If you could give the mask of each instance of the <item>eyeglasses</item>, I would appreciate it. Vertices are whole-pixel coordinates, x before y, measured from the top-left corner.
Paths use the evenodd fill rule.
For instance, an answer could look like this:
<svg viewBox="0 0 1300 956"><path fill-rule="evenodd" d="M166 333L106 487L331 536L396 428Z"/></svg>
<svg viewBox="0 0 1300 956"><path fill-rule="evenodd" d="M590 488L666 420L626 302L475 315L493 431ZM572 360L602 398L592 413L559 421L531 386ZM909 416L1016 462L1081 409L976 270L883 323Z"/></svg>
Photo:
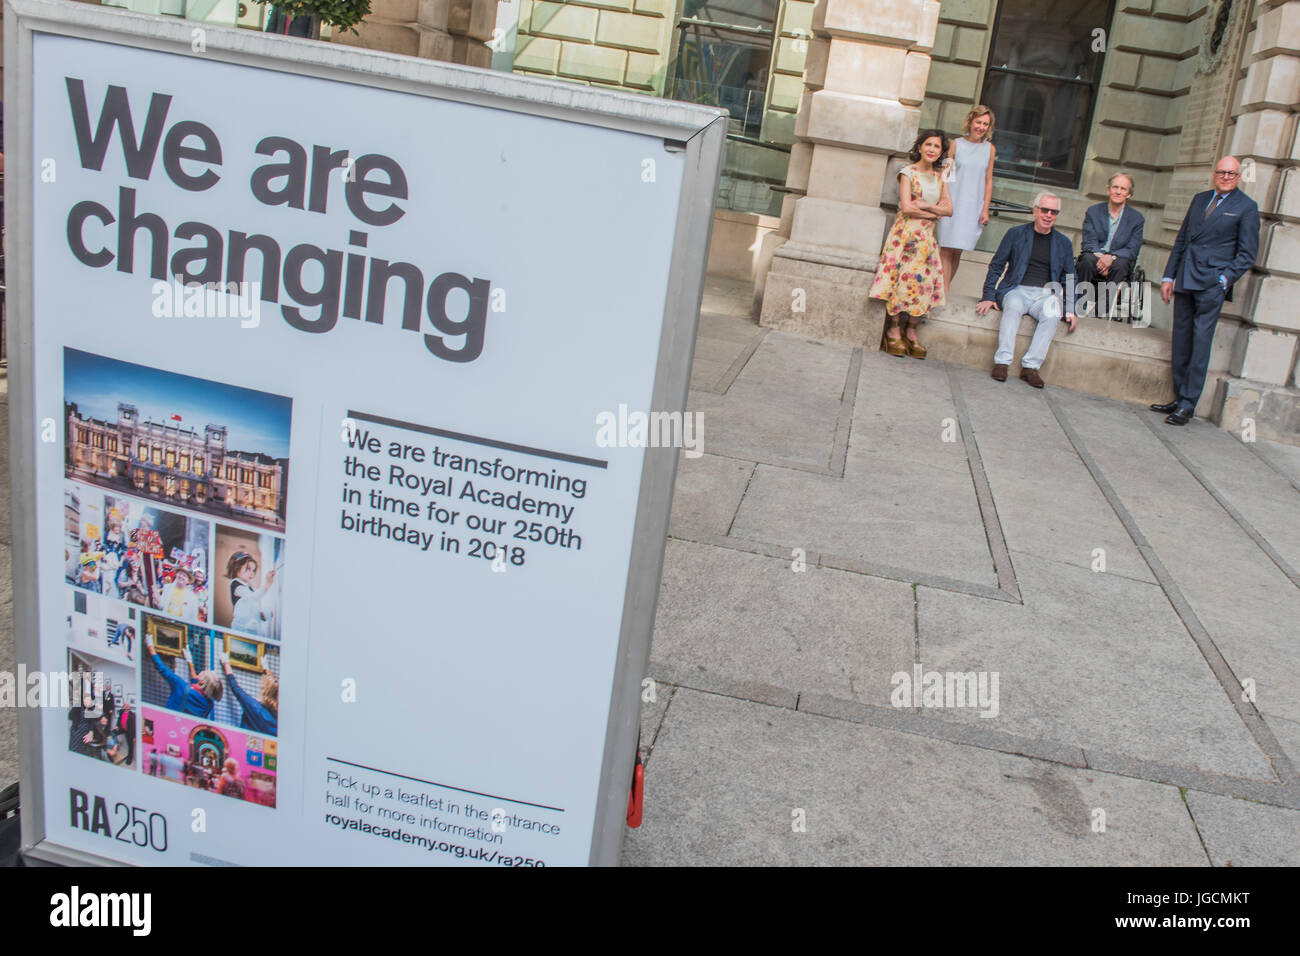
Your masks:
<svg viewBox="0 0 1300 956"><path fill-rule="evenodd" d="M1054 216L1059 215L1060 209L1052 209L1041 207L1033 207L1043 214Z"/></svg>
<svg viewBox="0 0 1300 956"><path fill-rule="evenodd" d="M1239 172L1231 171L1216 170L1214 176L1232 179L1238 178L1240 174Z"/></svg>

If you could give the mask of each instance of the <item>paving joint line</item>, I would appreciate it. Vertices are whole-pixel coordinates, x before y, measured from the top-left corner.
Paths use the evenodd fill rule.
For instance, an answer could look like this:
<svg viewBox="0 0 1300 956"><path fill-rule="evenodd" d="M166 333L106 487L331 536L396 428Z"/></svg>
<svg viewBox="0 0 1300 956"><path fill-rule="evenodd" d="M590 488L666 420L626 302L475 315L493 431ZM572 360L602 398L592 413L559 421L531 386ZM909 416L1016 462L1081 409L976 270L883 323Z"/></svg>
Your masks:
<svg viewBox="0 0 1300 956"><path fill-rule="evenodd" d="M838 477L826 466L798 462L787 459L771 458L756 456L750 453L732 449L711 447L708 453L713 456L733 460L742 461L805 472L828 477Z"/></svg>
<svg viewBox="0 0 1300 956"><path fill-rule="evenodd" d="M802 548L807 565L911 584L1008 603L1023 603L1005 591L993 587L891 566L873 564L835 555L830 555L807 548ZM770 557L785 562L790 562L794 548L726 535L698 532L676 527L669 530L669 538L696 544Z"/></svg>
<svg viewBox="0 0 1300 956"><path fill-rule="evenodd" d="M1182 450L1177 447L1168 436L1162 433L1148 416L1144 416L1135 410L1134 412L1152 432L1223 509L1241 529L1273 562L1292 583L1295 587L1300 588L1300 575L1263 537L1253 525L1234 507L1225 498L1202 471L1191 462Z"/></svg>
<svg viewBox="0 0 1300 956"><path fill-rule="evenodd" d="M1014 568L975 436L972 420L959 385L951 373L952 364L944 362L944 368L963 441L989 550L1000 590L1010 595L1019 603L1023 603Z"/></svg>
<svg viewBox="0 0 1300 956"><path fill-rule="evenodd" d="M833 476L844 478L847 453L863 359L863 349L859 347L852 350L840 401L840 410L837 416L836 424L828 467Z"/></svg>
<svg viewBox="0 0 1300 956"><path fill-rule="evenodd" d="M664 709L655 725L653 733L649 742L644 748L643 765L648 766L654 750L657 744L663 726L676 694L677 686L668 682L669 694Z"/></svg>
<svg viewBox="0 0 1300 956"><path fill-rule="evenodd" d="M1117 494L1056 400L1049 394L1046 401L1063 430L1121 523L1129 533L1176 613L1245 726L1284 786L1290 785L1295 775L1290 760L1256 707L1242 698L1240 682L1211 636Z"/></svg>
<svg viewBox="0 0 1300 956"><path fill-rule="evenodd" d="M685 673L686 667L650 661L651 673L669 673L664 682L689 690L826 719L837 720L1060 765L1079 770L1093 770L1159 784L1250 800L1287 809L1300 810L1300 788L1288 784L1176 766L1039 738L1031 738L916 713L914 709L865 704L825 695L800 692L765 684Z"/></svg>
<svg viewBox="0 0 1300 956"><path fill-rule="evenodd" d="M757 466L756 462L751 465L750 472L746 480L746 484L739 499L725 533L729 536L745 499L748 494L749 489L756 474Z"/></svg>
<svg viewBox="0 0 1300 956"><path fill-rule="evenodd" d="M1143 579L1113 571L1093 572L1090 567L1074 564L1064 560L1045 556L1019 549L1012 549L1012 554L1020 554L1032 559L1073 569L1095 573L1102 573L1111 578L1116 578L1153 587L1159 588L1159 583L1154 580Z"/></svg>
<svg viewBox="0 0 1300 956"><path fill-rule="evenodd" d="M715 394L726 395L740 373L747 365L771 330L760 327L759 331L750 340L719 379L716 386L718 390Z"/></svg>
<svg viewBox="0 0 1300 956"><path fill-rule="evenodd" d="M1243 444L1265 464L1279 475L1286 480L1298 491L1300 491L1300 480L1285 472L1259 451L1256 442L1243 442L1240 443Z"/></svg>

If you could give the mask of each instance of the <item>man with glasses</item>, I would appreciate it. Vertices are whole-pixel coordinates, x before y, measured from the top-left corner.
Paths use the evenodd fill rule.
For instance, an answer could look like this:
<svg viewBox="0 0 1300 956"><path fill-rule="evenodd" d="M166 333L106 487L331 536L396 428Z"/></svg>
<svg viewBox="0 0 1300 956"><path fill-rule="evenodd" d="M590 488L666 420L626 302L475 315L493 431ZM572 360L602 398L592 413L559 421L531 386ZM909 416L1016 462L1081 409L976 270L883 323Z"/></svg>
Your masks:
<svg viewBox="0 0 1300 956"><path fill-rule="evenodd" d="M1105 316L1108 310L1098 287L1099 283L1112 284L1113 289L1127 281L1143 242L1144 218L1137 210L1126 205L1133 192L1133 180L1127 173L1119 172L1110 177L1108 188L1108 201L1094 205L1087 210L1083 223L1081 253L1076 264L1077 277L1081 283L1089 283L1095 294L1096 314Z"/></svg>
<svg viewBox="0 0 1300 956"><path fill-rule="evenodd" d="M1021 319L1024 314L1030 314L1037 322L1030 345L1021 360L1020 378L1036 389L1045 385L1038 371L1045 359L1052 339L1063 312L1071 334L1076 327L1072 245L1067 237L1053 228L1060 211L1060 198L1048 192L1040 192L1033 202L1033 222L1014 227L1005 234L989 266L982 296L974 311L982 317L995 308L1002 311L992 377L999 382L1006 380ZM1069 296L1068 307L1062 296Z"/></svg>
<svg viewBox="0 0 1300 956"><path fill-rule="evenodd" d="M1223 301L1231 301L1231 286L1252 267L1258 252L1260 223L1257 203L1237 189L1240 179L1240 163L1229 155L1216 162L1212 190L1195 195L1180 228L1162 278L1161 299L1167 304L1174 299L1174 318L1171 353L1173 383L1176 394L1171 402L1150 405L1152 410L1168 414L1165 422L1182 427L1191 419L1205 383L1215 330Z"/></svg>

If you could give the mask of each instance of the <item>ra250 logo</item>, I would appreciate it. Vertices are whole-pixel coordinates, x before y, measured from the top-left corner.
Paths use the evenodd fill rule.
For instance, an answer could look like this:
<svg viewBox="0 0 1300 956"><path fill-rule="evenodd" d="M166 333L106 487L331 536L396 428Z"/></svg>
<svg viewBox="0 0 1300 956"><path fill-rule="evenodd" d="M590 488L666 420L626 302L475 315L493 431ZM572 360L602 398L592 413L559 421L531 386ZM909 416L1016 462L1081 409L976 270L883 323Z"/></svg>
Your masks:
<svg viewBox="0 0 1300 956"><path fill-rule="evenodd" d="M101 835L107 838L144 848L149 847L160 853L166 851L168 846L167 821L163 814L132 806L120 801L114 802L112 814L109 813L109 803L105 797L70 788L70 826Z"/></svg>

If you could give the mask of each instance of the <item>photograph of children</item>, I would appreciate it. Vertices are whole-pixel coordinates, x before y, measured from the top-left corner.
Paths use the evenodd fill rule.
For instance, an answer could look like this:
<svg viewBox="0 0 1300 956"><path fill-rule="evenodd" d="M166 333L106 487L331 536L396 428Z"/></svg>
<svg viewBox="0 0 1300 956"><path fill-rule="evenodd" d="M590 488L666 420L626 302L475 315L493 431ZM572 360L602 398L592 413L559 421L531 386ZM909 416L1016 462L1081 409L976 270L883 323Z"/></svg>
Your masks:
<svg viewBox="0 0 1300 956"><path fill-rule="evenodd" d="M134 663L139 645L140 611L98 595L70 589L68 593L67 641L72 647L120 663Z"/></svg>
<svg viewBox="0 0 1300 956"><path fill-rule="evenodd" d="M141 692L145 703L207 720L218 719L216 708L225 694L225 679L215 662L212 650L213 641L221 636L207 629L145 614L142 619L142 638L143 650ZM229 716L228 707L221 716Z"/></svg>
<svg viewBox="0 0 1300 956"><path fill-rule="evenodd" d="M207 724L190 717L159 711L147 707L143 709L141 745L142 766L149 775L264 806L274 807L276 796L276 741L258 736Z"/></svg>
<svg viewBox="0 0 1300 956"><path fill-rule="evenodd" d="M281 572L284 559L284 540L268 534L259 534L217 524L213 567L221 577L220 586L215 586L214 622L217 626L279 642L281 638L280 608Z"/></svg>
<svg viewBox="0 0 1300 956"><path fill-rule="evenodd" d="M76 587L95 593L103 593L106 570L114 561L105 552L101 543L103 512L101 494L69 483L65 490L65 580ZM110 581L112 572L108 572Z"/></svg>
<svg viewBox="0 0 1300 956"><path fill-rule="evenodd" d="M136 673L135 668L80 651L68 649L68 671L71 686L78 694L69 710L69 748L72 752L128 768L135 768L138 749L135 699Z"/></svg>
<svg viewBox="0 0 1300 956"><path fill-rule="evenodd" d="M113 534L113 543L101 538L97 545L101 553L114 554L114 548L122 549L112 577L104 582L103 592L113 597L194 622L206 623L211 617L211 597L207 582L209 577L208 555L210 522L155 507L131 498L108 496L103 499L103 513L108 517L106 534Z"/></svg>
<svg viewBox="0 0 1300 956"><path fill-rule="evenodd" d="M287 503L291 398L182 375L64 348L65 475L107 489L283 532Z"/></svg>

